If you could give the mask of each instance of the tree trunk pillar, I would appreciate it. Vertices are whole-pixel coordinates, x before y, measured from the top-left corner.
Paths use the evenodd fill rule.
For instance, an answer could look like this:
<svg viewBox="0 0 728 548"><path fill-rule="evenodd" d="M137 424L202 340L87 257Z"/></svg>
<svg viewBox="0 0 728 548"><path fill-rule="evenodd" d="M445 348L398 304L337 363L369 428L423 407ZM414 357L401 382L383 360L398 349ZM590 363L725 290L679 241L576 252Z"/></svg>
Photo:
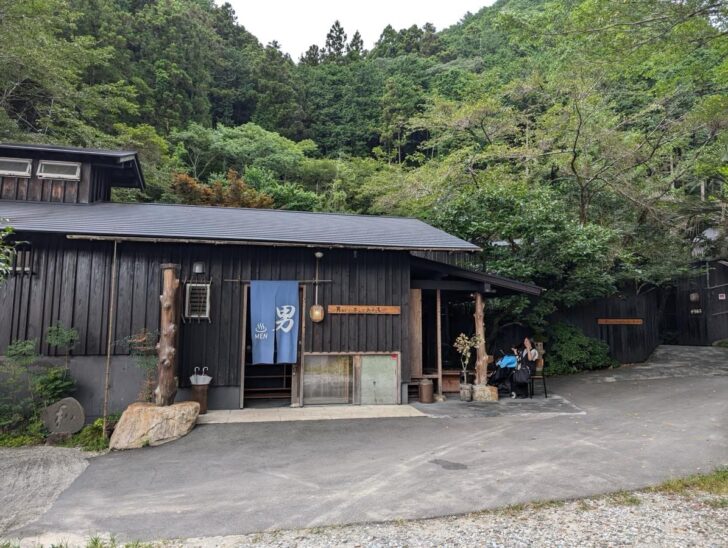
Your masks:
<svg viewBox="0 0 728 548"><path fill-rule="evenodd" d="M476 349L476 376L475 385L487 384L487 375L488 357L486 352L484 318L484 301L482 293L478 292L474 293L475 301L475 311L474 315L475 329L475 335L480 337L481 342Z"/></svg>
<svg viewBox="0 0 728 548"><path fill-rule="evenodd" d="M161 264L163 284L163 291L160 297L161 306L160 321L160 337L157 345L158 359L158 383L154 393L156 406L167 406L173 403L176 395L178 383L176 375L178 319L178 300L179 280L177 276L179 265L173 264Z"/></svg>

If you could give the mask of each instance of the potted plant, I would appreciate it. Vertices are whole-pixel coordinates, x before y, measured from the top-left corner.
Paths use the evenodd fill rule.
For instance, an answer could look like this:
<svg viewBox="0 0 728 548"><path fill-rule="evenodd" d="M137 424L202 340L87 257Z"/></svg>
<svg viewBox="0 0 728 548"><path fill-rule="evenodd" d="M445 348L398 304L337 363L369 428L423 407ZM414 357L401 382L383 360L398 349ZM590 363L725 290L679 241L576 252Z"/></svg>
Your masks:
<svg viewBox="0 0 728 548"><path fill-rule="evenodd" d="M460 355L462 371L462 381L460 387L460 395L461 401L472 401L473 384L468 383L468 367L473 349L478 347L483 341L479 335L474 335L469 337L462 332L455 341L453 346Z"/></svg>

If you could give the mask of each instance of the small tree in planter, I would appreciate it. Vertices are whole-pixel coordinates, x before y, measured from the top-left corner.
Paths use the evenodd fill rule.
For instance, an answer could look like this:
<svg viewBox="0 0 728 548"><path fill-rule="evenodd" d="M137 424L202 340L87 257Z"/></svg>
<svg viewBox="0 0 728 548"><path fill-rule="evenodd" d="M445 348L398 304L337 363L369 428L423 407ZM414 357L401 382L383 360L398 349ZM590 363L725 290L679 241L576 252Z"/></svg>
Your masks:
<svg viewBox="0 0 728 548"><path fill-rule="evenodd" d="M479 335L474 335L470 337L463 333L461 333L454 342L453 346L460 355L461 364L463 375L460 394L463 401L472 401L472 384L468 383L467 374L468 367L472 354L472 350L482 344L483 340Z"/></svg>

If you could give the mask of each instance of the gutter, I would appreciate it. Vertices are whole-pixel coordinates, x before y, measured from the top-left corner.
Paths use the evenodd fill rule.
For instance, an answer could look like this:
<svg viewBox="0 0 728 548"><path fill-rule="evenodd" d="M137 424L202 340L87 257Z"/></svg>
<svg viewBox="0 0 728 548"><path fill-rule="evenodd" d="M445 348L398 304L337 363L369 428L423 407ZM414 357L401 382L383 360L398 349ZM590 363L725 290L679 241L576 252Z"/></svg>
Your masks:
<svg viewBox="0 0 728 548"><path fill-rule="evenodd" d="M119 242L132 242L162 244L167 243L213 245L229 245L275 247L297 247L323 249L358 249L384 251L435 251L452 253L457 252L475 253L481 250L480 248L474 249L450 248L421 248L386 246L369 246L350 244L300 243L290 242L272 242L241 240L226 240L156 237L105 236L98 235L68 234L65 238L72 240L106 241Z"/></svg>

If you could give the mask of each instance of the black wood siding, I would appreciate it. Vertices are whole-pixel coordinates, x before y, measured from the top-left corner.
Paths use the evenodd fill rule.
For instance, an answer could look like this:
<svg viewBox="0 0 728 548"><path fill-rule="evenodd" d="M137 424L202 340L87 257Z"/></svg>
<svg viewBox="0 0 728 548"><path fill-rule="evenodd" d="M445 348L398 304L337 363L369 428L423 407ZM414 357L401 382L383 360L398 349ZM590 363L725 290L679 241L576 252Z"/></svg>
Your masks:
<svg viewBox="0 0 728 548"><path fill-rule="evenodd" d="M716 341L728 338L728 300L720 300L720 294L728 295L728 268L716 260L709 264L710 274L703 273L676 281L673 290L673 296L669 303L669 307L666 313L675 316L670 325L676 333L675 342L682 345L709 345ZM697 300L691 301L691 295L696 295Z"/></svg>
<svg viewBox="0 0 728 548"><path fill-rule="evenodd" d="M180 277L183 281L191 276L192 262L203 261L206 266L205 276L211 279L211 321L181 323L179 348L180 356L180 377L183 385L195 366L208 366L217 386L239 386L242 301L243 284L223 281L229 279L310 280L314 278L315 262L312 249L245 246L177 245L122 242L118 245L117 269L118 283L114 335L114 354L129 353L123 339L143 329L158 330L161 284L160 264L169 262L181 264ZM32 244L33 275L12 275L0 289L0 355L12 340L38 338L42 354L53 354L45 340L46 327L58 321L79 331L80 339L74 355L104 355L106 349L113 243L71 240L62 237L18 235ZM306 324L305 350L309 352L402 352L402 379L410 378L406 352L409 287L409 255L405 252L324 250L319 278L333 280L319 287L320 304L373 304L402 306L402 315L328 315L322 324L312 324L306 310L302 311ZM313 304L313 285L306 285L307 306Z"/></svg>
<svg viewBox="0 0 728 548"><path fill-rule="evenodd" d="M111 194L111 189L109 168L88 163L81 163L81 176L79 181L47 179L39 178L35 175L40 159L32 159L32 177L16 177L0 176L0 200L38 201L47 202L76 203L87 203L99 201L109 201Z"/></svg>
<svg viewBox="0 0 728 548"><path fill-rule="evenodd" d="M555 315L556 319L565 321L580 328L585 335L606 342L613 357L621 363L633 363L645 361L660 343L659 328L660 319L659 300L659 291L655 289L638 294L621 294L591 302ZM596 320L600 318L639 318L643 320L643 325L599 325Z"/></svg>

